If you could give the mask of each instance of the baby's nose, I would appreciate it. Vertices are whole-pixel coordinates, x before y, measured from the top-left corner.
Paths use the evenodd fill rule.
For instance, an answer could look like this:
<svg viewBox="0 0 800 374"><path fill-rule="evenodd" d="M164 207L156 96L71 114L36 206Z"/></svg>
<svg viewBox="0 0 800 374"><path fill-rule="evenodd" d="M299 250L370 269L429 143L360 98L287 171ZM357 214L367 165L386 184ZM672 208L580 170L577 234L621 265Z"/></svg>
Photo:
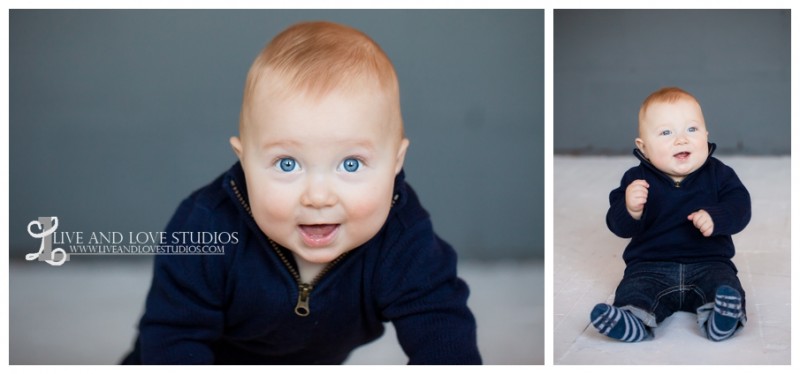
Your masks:
<svg viewBox="0 0 800 374"><path fill-rule="evenodd" d="M317 208L322 208L334 205L337 201L336 195L328 178L321 176L316 176L308 179L305 190L301 198L301 204L308 207Z"/></svg>

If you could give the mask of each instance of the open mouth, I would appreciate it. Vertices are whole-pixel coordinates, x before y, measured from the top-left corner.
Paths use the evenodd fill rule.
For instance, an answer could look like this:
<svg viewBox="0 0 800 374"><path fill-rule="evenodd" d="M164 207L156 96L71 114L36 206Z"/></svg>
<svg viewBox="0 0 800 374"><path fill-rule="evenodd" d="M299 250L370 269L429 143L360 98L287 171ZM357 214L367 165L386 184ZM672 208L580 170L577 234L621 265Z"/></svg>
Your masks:
<svg viewBox="0 0 800 374"><path fill-rule="evenodd" d="M680 152L672 156L680 160L685 160L689 158L690 154L690 152Z"/></svg>
<svg viewBox="0 0 800 374"><path fill-rule="evenodd" d="M334 240L340 226L339 224L315 224L311 225L298 225L302 238L305 244L310 247L322 247L331 244Z"/></svg>

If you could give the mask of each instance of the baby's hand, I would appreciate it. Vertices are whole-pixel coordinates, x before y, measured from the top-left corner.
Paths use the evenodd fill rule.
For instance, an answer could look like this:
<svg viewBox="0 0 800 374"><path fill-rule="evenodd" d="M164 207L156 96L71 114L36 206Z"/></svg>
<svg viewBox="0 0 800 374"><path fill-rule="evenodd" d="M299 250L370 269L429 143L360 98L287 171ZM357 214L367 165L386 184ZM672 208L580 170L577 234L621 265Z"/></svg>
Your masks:
<svg viewBox="0 0 800 374"><path fill-rule="evenodd" d="M649 184L644 180L639 179L632 182L626 189L626 206L629 213L635 220L639 220L642 216L645 204L647 201Z"/></svg>
<svg viewBox="0 0 800 374"><path fill-rule="evenodd" d="M701 232L703 236L708 237L713 233L714 225L713 221L711 217L706 211L701 209L689 215L687 218L692 221L693 225Z"/></svg>

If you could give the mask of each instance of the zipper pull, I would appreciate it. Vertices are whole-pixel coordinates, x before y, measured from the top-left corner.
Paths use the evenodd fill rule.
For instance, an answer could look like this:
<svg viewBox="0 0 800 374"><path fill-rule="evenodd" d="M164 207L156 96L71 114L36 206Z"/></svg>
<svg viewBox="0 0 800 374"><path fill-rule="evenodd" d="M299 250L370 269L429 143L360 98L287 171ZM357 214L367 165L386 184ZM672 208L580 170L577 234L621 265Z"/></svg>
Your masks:
<svg viewBox="0 0 800 374"><path fill-rule="evenodd" d="M295 312L298 316L305 317L310 314L309 301L310 292L312 291L313 287L312 285L305 283L301 283L298 285L299 291L297 304L295 308Z"/></svg>

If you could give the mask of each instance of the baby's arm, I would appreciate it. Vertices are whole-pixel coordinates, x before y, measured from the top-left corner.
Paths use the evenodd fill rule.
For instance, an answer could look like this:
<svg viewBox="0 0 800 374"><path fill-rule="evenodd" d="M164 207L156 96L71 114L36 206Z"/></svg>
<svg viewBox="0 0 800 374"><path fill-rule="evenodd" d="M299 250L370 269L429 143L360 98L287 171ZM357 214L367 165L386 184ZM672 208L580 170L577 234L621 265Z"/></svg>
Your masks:
<svg viewBox="0 0 800 374"><path fill-rule="evenodd" d="M630 183L626 189L626 207L630 216L636 220L640 220L646 203L647 201L649 185L645 180L639 179Z"/></svg>
<svg viewBox="0 0 800 374"><path fill-rule="evenodd" d="M215 359L210 344L221 336L224 323L224 316L221 306L223 287L223 256L181 255L158 255L155 259L153 279L147 299L144 315L139 326L139 344L142 364L211 364ZM207 209L191 204L191 197L182 203L167 228L170 238L173 232L198 231L216 231L209 223L213 221Z"/></svg>
<svg viewBox="0 0 800 374"><path fill-rule="evenodd" d="M714 204L703 206L687 217L702 234L707 237L713 235L732 235L738 233L748 224L751 217L751 203L749 193L731 168L721 164L717 171L718 189L717 193L718 201Z"/></svg>
<svg viewBox="0 0 800 374"><path fill-rule="evenodd" d="M377 278L378 300L383 318L391 321L395 327L398 340L409 359L409 364L448 364L453 365L478 364L482 363L477 344L475 319L467 305L469 290L465 282L456 276L456 255L453 248L433 234L429 221L416 224L408 230L419 232L410 240L400 240L384 260ZM419 230L424 225L427 229Z"/></svg>
<svg viewBox="0 0 800 374"><path fill-rule="evenodd" d="M714 225L713 220L709 213L702 209L691 214L687 217L693 224L702 234L703 236L708 237L713 233Z"/></svg>
<svg viewBox="0 0 800 374"><path fill-rule="evenodd" d="M637 167L627 171L620 181L620 185L609 194L609 201L610 205L606 217L606 222L609 229L616 235L623 238L630 238L636 235L642 231L644 226L645 207L649 192L649 185L645 180L641 179L642 175L641 170Z"/></svg>

